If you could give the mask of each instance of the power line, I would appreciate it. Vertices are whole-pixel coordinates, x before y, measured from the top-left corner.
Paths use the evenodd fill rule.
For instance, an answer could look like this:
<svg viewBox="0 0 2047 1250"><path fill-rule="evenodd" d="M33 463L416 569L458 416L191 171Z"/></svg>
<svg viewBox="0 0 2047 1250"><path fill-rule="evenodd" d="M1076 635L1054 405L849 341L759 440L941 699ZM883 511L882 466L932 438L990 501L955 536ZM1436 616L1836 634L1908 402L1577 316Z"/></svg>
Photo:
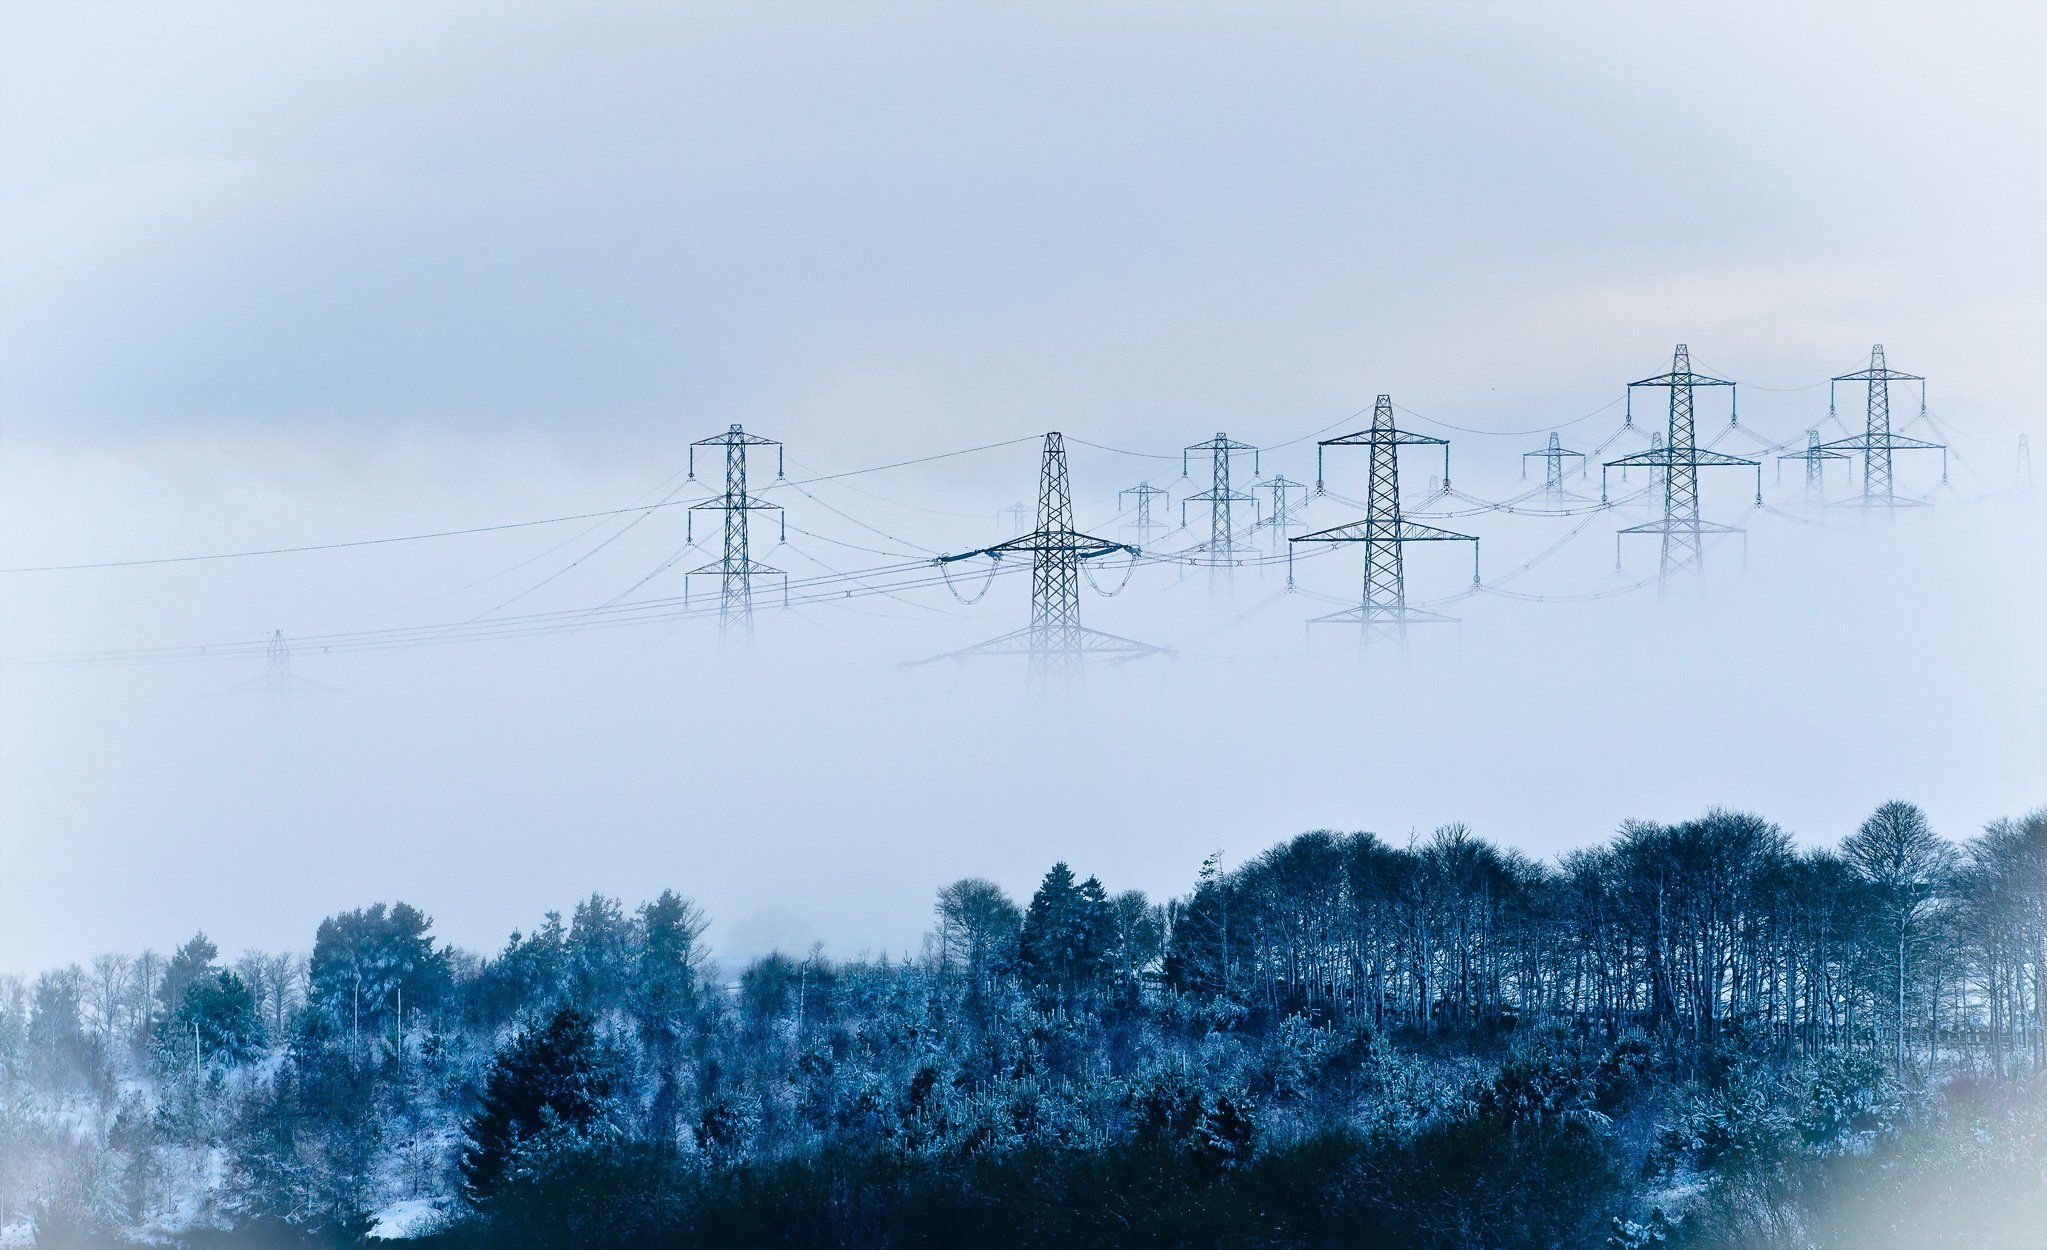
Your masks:
<svg viewBox="0 0 2047 1250"><path fill-rule="evenodd" d="M1403 405L1394 405L1398 410L1408 415L1437 426L1458 432L1480 436L1507 437L1519 437L1568 428L1608 411L1614 406L1624 401L1624 395L1582 415L1563 422L1520 430L1489 430L1460 426L1421 414Z"/></svg>
<svg viewBox="0 0 2047 1250"><path fill-rule="evenodd" d="M666 500L657 503L529 520L372 538L177 556L4 567L0 567L0 574L18 574L81 571L193 563L340 550L460 537L645 513L682 505L682 501ZM799 479L784 479L780 485L800 486L833 481L987 451L1034 441L1037 436L1031 435L851 470Z"/></svg>

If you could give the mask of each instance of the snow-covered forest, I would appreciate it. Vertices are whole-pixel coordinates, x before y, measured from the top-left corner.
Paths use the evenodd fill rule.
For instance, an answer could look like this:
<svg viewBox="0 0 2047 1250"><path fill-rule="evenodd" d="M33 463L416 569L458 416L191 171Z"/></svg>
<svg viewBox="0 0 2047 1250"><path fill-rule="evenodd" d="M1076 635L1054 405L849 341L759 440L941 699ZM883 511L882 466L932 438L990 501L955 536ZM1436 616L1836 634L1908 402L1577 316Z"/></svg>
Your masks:
<svg viewBox="0 0 2047 1250"><path fill-rule="evenodd" d="M713 959L708 917L673 891L637 905L597 895L545 916L487 955L445 946L419 907L380 901L320 921L306 952L226 954L200 933L169 953L123 953L0 983L0 1221L9 1245L93 1245L135 1240L270 1246L409 1236L448 1246L1267 1246L1534 1247L1999 1245L2047 1214L2047 809L1949 840L1909 803L1888 802L1831 849L1801 849L1763 817L1717 810L1678 825L1630 824L1600 846L1540 863L1453 824L1416 839L1311 831L1226 871L1211 857L1180 899L1152 900L1057 863L1026 900L973 878L937 890L930 936L914 959L773 955L734 967Z"/></svg>

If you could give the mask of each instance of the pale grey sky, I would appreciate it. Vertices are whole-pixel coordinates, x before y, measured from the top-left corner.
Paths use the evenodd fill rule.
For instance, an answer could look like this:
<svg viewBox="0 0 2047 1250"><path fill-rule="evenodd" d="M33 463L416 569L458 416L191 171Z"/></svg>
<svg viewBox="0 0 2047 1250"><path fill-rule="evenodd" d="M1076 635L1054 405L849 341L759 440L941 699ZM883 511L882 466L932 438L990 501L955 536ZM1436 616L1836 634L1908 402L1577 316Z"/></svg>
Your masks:
<svg viewBox="0 0 2047 1250"><path fill-rule="evenodd" d="M1259 444L1296 438L1392 393L1413 411L1482 430L1535 430L1592 412L1689 341L1702 364L1744 381L1743 418L1782 438L1823 416L1824 379L1884 342L1957 432L1955 482L1971 497L2010 487L2016 436L2039 436L2047 335L2047 8L2039 5L83 5L0 6L0 558L6 566L319 542L624 506L680 468L683 444L737 421L781 438L806 470L826 473L1059 428L1103 444L1168 453L1221 429ZM1309 610L1289 601L1223 628L1278 587L1149 587L1089 611L1147 638L1199 638L1166 674L1104 680L1078 722L1041 723L982 676L900 678L887 666L1008 628L1023 606L1007 587L970 611L947 597L770 623L759 672L739 673L695 627L298 663L337 692L297 703L284 721L220 691L253 674L228 666L0 672L0 971L214 932L227 947L302 945L326 911L402 895L479 947L594 888L636 899L672 886L705 902L731 951L822 937L838 950L913 945L934 886L971 871L1023 891L1058 854L1118 885L1177 891L1215 845L1241 856L1313 823L1404 832L1454 818L1540 854L1597 839L1625 815L1680 817L1711 801L1751 805L1822 841L1892 794L1923 799L1948 833L2045 799L2040 507L2006 495L1873 531L1756 524L1748 578L1728 547L1712 605L1680 618L1628 600L1555 609L1474 603L1461 647L1431 640L1398 675L1283 660ZM0 653L12 656L448 620L487 610L583 552L553 531L276 561L0 578ZM888 539L791 496L791 523L844 542L953 549L997 538L994 510L1031 491L1031 447L919 466L826 498ZM616 594L680 542L662 516L519 604L577 607ZM1458 440L1470 490L1502 498L1537 437ZM1075 448L1076 490L1099 518L1115 488L1179 468ZM1611 524L1601 527L1529 588L1580 592L1611 573ZM1503 570L1560 533L1478 517ZM1414 576L1425 594L1454 593L1467 557L1423 555ZM1354 563L1316 565L1321 591L1354 594ZM1298 445L1267 466L1304 479L1313 461ZM1726 516L1748 501L1737 480L1708 498ZM839 568L880 558L821 545Z"/></svg>

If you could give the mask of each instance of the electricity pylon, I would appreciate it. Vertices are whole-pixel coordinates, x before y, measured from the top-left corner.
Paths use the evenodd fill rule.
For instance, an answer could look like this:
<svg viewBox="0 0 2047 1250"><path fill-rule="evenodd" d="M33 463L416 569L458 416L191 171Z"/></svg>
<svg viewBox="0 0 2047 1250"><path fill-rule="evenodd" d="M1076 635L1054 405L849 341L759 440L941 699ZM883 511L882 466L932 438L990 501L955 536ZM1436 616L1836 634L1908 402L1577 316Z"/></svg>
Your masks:
<svg viewBox="0 0 2047 1250"><path fill-rule="evenodd" d="M1005 532L1021 531L1031 517L1031 506L1020 501L1002 508L998 513L998 520L1002 525Z"/></svg>
<svg viewBox="0 0 2047 1250"><path fill-rule="evenodd" d="M1062 434L1054 431L1044 438L1035 530L993 546L936 558L941 565L984 555L997 560L1028 553L1032 562L1032 616L1026 627L940 658L1022 654L1028 657L1028 672L1034 683L1077 682L1087 655L1106 655L1121 661L1159 653L1159 648L1082 626L1079 619L1081 562L1120 552L1139 557L1140 548L1082 533L1073 528L1070 480Z"/></svg>
<svg viewBox="0 0 2047 1250"><path fill-rule="evenodd" d="M1152 513L1152 503L1154 499L1164 499L1168 493L1164 489L1151 487L1147 481L1118 493L1118 508L1122 508L1126 497L1132 496L1136 497L1134 521L1126 524L1125 529L1136 531L1140 546L1148 544L1154 533L1168 528L1166 523L1154 520ZM1014 530L1022 528L1022 518L1018 517Z"/></svg>
<svg viewBox="0 0 2047 1250"><path fill-rule="evenodd" d="M1778 455L1780 480L1783 461L1795 460L1804 461L1804 504L1809 509L1824 501L1823 465L1828 460L1846 460L1850 458L1846 453L1830 450L1821 443L1817 427L1808 430L1807 446L1802 450Z"/></svg>
<svg viewBox="0 0 2047 1250"><path fill-rule="evenodd" d="M290 663L290 647L280 630L274 630L272 638L266 649L266 663L265 684L275 692L289 688L293 680Z"/></svg>
<svg viewBox="0 0 2047 1250"><path fill-rule="evenodd" d="M1527 475L1527 462L1530 457L1541 457L1545 463L1544 499L1552 507L1561 506L1569 497L1564 487L1564 462L1574 457L1580 462L1581 472L1586 458L1585 453L1562 448L1558 432L1550 432L1545 449L1523 453L1523 477Z"/></svg>
<svg viewBox="0 0 2047 1250"><path fill-rule="evenodd" d="M2022 433L2018 439L2016 464L2018 481L2022 488L2030 490L2033 484L2031 455L2028 435Z"/></svg>
<svg viewBox="0 0 2047 1250"><path fill-rule="evenodd" d="M727 432L690 443L689 477L694 478L694 450L699 447L722 447L725 451L725 492L691 506L689 535L693 542L693 517L697 511L718 511L724 513L722 558L685 573L685 587L689 577L716 574L720 579L720 635L752 635L752 578L756 575L782 575L786 594L787 573L754 560L750 553L749 515L753 511L770 509L781 512L779 505L764 501L748 492L747 453L749 447L772 445L777 448L777 479L783 477L782 446L778 441L744 432L740 424L734 422Z"/></svg>
<svg viewBox="0 0 2047 1250"><path fill-rule="evenodd" d="M1272 532L1275 554L1281 549L1288 536L1287 529L1294 521L1296 511L1306 503L1308 488L1306 484L1292 481L1280 474L1257 486L1271 493L1271 506L1266 516L1258 522L1258 526L1269 526ZM1300 500L1289 505L1288 496L1293 491L1301 492Z"/></svg>
<svg viewBox="0 0 2047 1250"><path fill-rule="evenodd" d="M1183 477L1187 472L1187 453L1203 449L1212 453L1212 480L1210 489L1186 497L1182 503L1182 523L1184 527L1187 504L1206 501L1210 506L1211 536L1206 546L1208 562L1213 565L1233 564L1235 550L1232 505L1239 502L1256 503L1252 496L1234 491L1231 486L1230 457L1232 453L1248 450L1254 453L1254 476L1258 471L1257 449L1251 445L1230 440L1226 434L1218 432L1213 439L1183 448Z"/></svg>
<svg viewBox="0 0 2047 1250"><path fill-rule="evenodd" d="M1666 489L1667 470L1659 463L1653 462L1649 472L1649 480L1645 500L1645 509L1653 515L1663 508ZM1648 451L1660 459L1666 444L1665 431L1656 429L1650 433ZM1626 480L1625 469L1622 477Z"/></svg>
<svg viewBox="0 0 2047 1250"><path fill-rule="evenodd" d="M1924 501L1898 496L1894 489L1892 454L1895 450L1946 450L1945 445L1895 433L1890 426L1889 384L1894 381L1919 381L1923 411L1925 394L1924 377L1888 368L1882 344L1872 346L1870 365L1862 370L1838 376L1830 380L1830 411L1833 405L1834 386L1842 382L1864 382L1867 387L1866 424L1864 433L1822 443L1823 449L1863 453L1864 483L1862 495L1841 502L1853 506L1893 508L1900 505L1922 505Z"/></svg>
<svg viewBox="0 0 2047 1250"><path fill-rule="evenodd" d="M1663 537L1658 584L1666 584L1674 576L1685 572L1702 573L1703 535L1742 532L1739 528L1700 519L1697 470L1702 466L1745 466L1757 469L1756 498L1761 496L1760 462L1698 447L1694 435L1694 391L1697 387L1726 386L1733 394L1734 382L1693 372L1686 344L1677 344L1670 372L1629 383L1630 390L1636 387L1664 387L1670 391L1668 436L1664 447L1621 457L1603 464L1601 499L1607 501L1606 471L1614 467L1643 465L1664 470L1663 518L1617 532L1617 564L1619 534L1656 533Z"/></svg>
<svg viewBox="0 0 2047 1250"><path fill-rule="evenodd" d="M1403 520L1401 513L1398 449L1405 444L1445 447L1445 480L1448 476L1447 440L1396 429L1390 395L1378 395L1370 429L1318 442L1318 491L1323 485L1322 455L1327 447L1369 447L1370 467L1366 517L1359 521L1291 538L1289 542L1364 543L1366 556L1360 607L1312 619L1309 624L1357 624L1365 645L1387 640L1404 646L1409 623L1455 623L1453 618L1408 605L1405 591L1403 545L1412 541L1472 541L1475 566L1478 538Z"/></svg>
<svg viewBox="0 0 2047 1250"><path fill-rule="evenodd" d="M275 630L266 647L265 674L232 688L230 693L241 692L262 693L268 695L273 702L280 705L293 696L332 690L328 686L297 676L292 672L290 644L280 630Z"/></svg>

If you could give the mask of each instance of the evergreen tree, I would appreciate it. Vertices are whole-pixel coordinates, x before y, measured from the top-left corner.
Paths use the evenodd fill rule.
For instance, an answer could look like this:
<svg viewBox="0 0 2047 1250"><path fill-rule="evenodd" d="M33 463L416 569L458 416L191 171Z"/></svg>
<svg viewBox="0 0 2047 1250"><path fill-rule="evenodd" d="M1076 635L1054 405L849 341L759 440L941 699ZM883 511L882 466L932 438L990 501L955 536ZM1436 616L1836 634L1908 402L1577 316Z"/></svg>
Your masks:
<svg viewBox="0 0 2047 1250"><path fill-rule="evenodd" d="M444 1000L454 981L448 952L437 947L429 931L432 919L404 902L388 907L380 903L323 920L317 931L313 952L308 964L308 1002L338 1024L363 1033L386 1031L402 1000L406 1012L431 1009Z"/></svg>
<svg viewBox="0 0 2047 1250"><path fill-rule="evenodd" d="M506 1183L517 1160L590 1126L603 1112L611 1095L611 1083L600 1062L593 1018L566 1004L540 1030L523 1029L493 1063L486 1079L481 1108L469 1122L459 1167L468 1197L477 1205L485 1204Z"/></svg>
<svg viewBox="0 0 2047 1250"><path fill-rule="evenodd" d="M175 952L166 965L157 988L158 1014L166 1016L176 1011L182 1002L186 988L193 982L214 972L218 951L216 945L201 931Z"/></svg>
<svg viewBox="0 0 2047 1250"><path fill-rule="evenodd" d="M80 1005L86 984L82 970L75 966L43 974L36 981L24 1035L32 1073L57 1090L89 1083L100 1068L100 1051L84 1028Z"/></svg>
<svg viewBox="0 0 2047 1250"><path fill-rule="evenodd" d="M1192 898L1173 904L1169 914L1169 933L1164 971L1168 984L1181 991L1226 996L1230 991L1231 925L1234 885L1219 869L1220 851L1204 859Z"/></svg>
<svg viewBox="0 0 2047 1250"><path fill-rule="evenodd" d="M1115 938L1114 920L1104 889L1095 877L1077 884L1069 866L1060 861L1049 870L1026 911L1019 939L1019 968L1032 982L1068 990L1086 988L1100 980L1112 957Z"/></svg>
<svg viewBox="0 0 2047 1250"><path fill-rule="evenodd" d="M618 900L594 893L574 909L567 945L572 996L583 1009L599 1013L618 1006L624 999L633 971L633 926Z"/></svg>
<svg viewBox="0 0 2047 1250"><path fill-rule="evenodd" d="M666 889L658 898L640 907L636 926L638 945L630 1006L655 1084L648 1117L656 1140L667 1140L677 1132L682 1099L677 1073L684 1047L707 995L701 973L708 956L701 939L707 922L693 903Z"/></svg>
<svg viewBox="0 0 2047 1250"><path fill-rule="evenodd" d="M182 1058L186 1047L196 1042L199 1058L240 1064L258 1056L265 1042L265 1030L255 999L245 982L232 971L216 971L188 983L176 1010L166 1019L162 1045Z"/></svg>

